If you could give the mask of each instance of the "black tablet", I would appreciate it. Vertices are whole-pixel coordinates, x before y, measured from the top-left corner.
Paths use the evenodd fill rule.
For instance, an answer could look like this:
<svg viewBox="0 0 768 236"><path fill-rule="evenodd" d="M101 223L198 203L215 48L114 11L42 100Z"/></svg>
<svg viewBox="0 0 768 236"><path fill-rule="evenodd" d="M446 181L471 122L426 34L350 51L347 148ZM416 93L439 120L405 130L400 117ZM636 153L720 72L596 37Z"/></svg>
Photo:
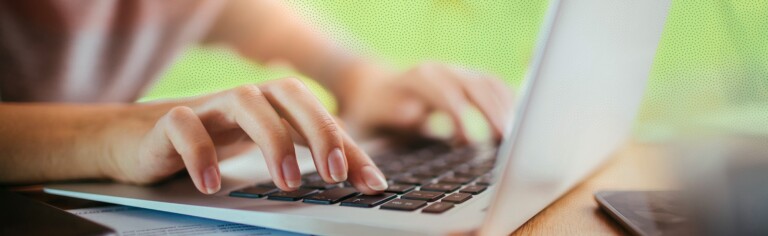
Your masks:
<svg viewBox="0 0 768 236"><path fill-rule="evenodd" d="M44 203L30 199L19 194L0 189L0 235L117 235L114 231L107 227L77 216Z"/></svg>
<svg viewBox="0 0 768 236"><path fill-rule="evenodd" d="M676 235L691 235L692 231L690 218L686 216L684 207L679 193L670 191L602 191L595 194L595 198L603 211L604 211L623 226L632 234L637 235L649 236Z"/></svg>

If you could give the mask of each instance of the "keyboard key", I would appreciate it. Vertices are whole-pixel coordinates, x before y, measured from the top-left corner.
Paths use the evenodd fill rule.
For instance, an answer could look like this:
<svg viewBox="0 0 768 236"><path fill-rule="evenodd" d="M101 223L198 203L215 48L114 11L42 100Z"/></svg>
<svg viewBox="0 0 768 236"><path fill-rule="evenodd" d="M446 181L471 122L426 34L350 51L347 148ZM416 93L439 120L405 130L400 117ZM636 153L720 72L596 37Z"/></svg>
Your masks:
<svg viewBox="0 0 768 236"><path fill-rule="evenodd" d="M439 214L444 212L454 207L454 203L444 202L437 202L432 204L426 208L421 211L424 213Z"/></svg>
<svg viewBox="0 0 768 236"><path fill-rule="evenodd" d="M427 179L419 178L411 176L403 176L395 179L394 180L395 183L402 184L419 185L428 184L431 180L432 179Z"/></svg>
<svg viewBox="0 0 768 236"><path fill-rule="evenodd" d="M457 170L454 172L454 176L464 177L471 178L475 178L479 176L483 175L487 173L487 171L480 170L474 169L459 169L461 170Z"/></svg>
<svg viewBox="0 0 768 236"><path fill-rule="evenodd" d="M312 172L314 173L310 173L302 175L302 180L307 181L305 182L309 182L322 181L323 180L321 176L316 172Z"/></svg>
<svg viewBox="0 0 768 236"><path fill-rule="evenodd" d="M439 180L439 183L458 184L466 184L472 181L474 178L458 176L451 176L449 177L445 177Z"/></svg>
<svg viewBox="0 0 768 236"><path fill-rule="evenodd" d="M328 189L337 188L339 187L339 184L337 183L330 184L325 182L322 180L318 181L307 182L302 185L301 188L314 189L324 190Z"/></svg>
<svg viewBox="0 0 768 236"><path fill-rule="evenodd" d="M441 202L451 202L449 203L459 204L464 202L472 198L472 194L466 193L455 193L450 195L449 195L441 200Z"/></svg>
<svg viewBox="0 0 768 236"><path fill-rule="evenodd" d="M460 190L460 192L465 193L469 193L475 195L480 193L486 190L487 188L486 186L474 185L470 185Z"/></svg>
<svg viewBox="0 0 768 236"><path fill-rule="evenodd" d="M317 190L311 189L299 189L297 190L288 192L284 191L274 192L276 193L269 194L267 199L271 200L288 201L296 201L311 194L313 194L317 192Z"/></svg>
<svg viewBox="0 0 768 236"><path fill-rule="evenodd" d="M328 190L304 198L303 202L307 203L322 204L334 204L340 201L353 196L357 195L359 193L353 188L338 188L334 189Z"/></svg>
<svg viewBox="0 0 768 236"><path fill-rule="evenodd" d="M493 182L492 178L490 177L481 177L481 178L477 180L476 185L483 185L488 186L492 184Z"/></svg>
<svg viewBox="0 0 768 236"><path fill-rule="evenodd" d="M429 191L442 192L452 192L458 190L461 186L462 185L452 184L446 184L438 183L436 184L431 184L425 185L421 187L421 190Z"/></svg>
<svg viewBox="0 0 768 236"><path fill-rule="evenodd" d="M277 188L277 187L274 183L273 181L268 181L270 182L265 182L257 184L258 187Z"/></svg>
<svg viewBox="0 0 768 236"><path fill-rule="evenodd" d="M381 206L381 209L395 210L406 211L413 211L427 205L426 201L417 200L399 199L395 199Z"/></svg>
<svg viewBox="0 0 768 236"><path fill-rule="evenodd" d="M454 176L470 177L472 178L488 174L492 169L492 167L482 166L473 166L469 165L471 166L462 166L461 168L457 168L454 172Z"/></svg>
<svg viewBox="0 0 768 236"><path fill-rule="evenodd" d="M253 187L249 187L242 189L236 191L230 192L229 196L235 197L252 198L261 198L267 195L275 192L279 190L277 188L269 187L263 187L255 186Z"/></svg>
<svg viewBox="0 0 768 236"><path fill-rule="evenodd" d="M440 173L434 172L430 172L426 171L424 172L420 172L416 171L418 172L412 172L411 174L413 177L425 179L430 179L435 178L441 175Z"/></svg>
<svg viewBox="0 0 768 236"><path fill-rule="evenodd" d="M398 195L391 193L385 193L377 195L360 195L346 199L341 202L341 206L345 206L360 207L368 208L376 206L396 197Z"/></svg>
<svg viewBox="0 0 768 236"><path fill-rule="evenodd" d="M388 188L384 191L387 192L399 194L403 194L407 192L411 191L415 189L415 185L410 185L394 184L390 184Z"/></svg>
<svg viewBox="0 0 768 236"><path fill-rule="evenodd" d="M453 169L454 167L452 164L447 161L443 160L437 160L429 164L429 166L434 170L438 170Z"/></svg>
<svg viewBox="0 0 768 236"><path fill-rule="evenodd" d="M435 201L439 199L444 196L443 192L421 191L412 191L402 196L401 198L406 199L420 200L431 201L429 202Z"/></svg>

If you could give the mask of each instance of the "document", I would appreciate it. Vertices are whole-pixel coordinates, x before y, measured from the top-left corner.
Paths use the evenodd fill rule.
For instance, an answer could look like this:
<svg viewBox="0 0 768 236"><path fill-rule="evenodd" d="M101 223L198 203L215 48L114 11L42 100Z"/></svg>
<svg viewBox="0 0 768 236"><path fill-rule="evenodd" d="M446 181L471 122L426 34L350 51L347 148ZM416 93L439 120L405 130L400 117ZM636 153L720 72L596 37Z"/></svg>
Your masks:
<svg viewBox="0 0 768 236"><path fill-rule="evenodd" d="M101 207L69 210L69 212L109 227L116 231L119 235L128 236L147 236L166 235L170 236L211 235L280 235L297 236L302 234L228 222L213 220L178 214L145 209L125 206L112 206L108 207Z"/></svg>

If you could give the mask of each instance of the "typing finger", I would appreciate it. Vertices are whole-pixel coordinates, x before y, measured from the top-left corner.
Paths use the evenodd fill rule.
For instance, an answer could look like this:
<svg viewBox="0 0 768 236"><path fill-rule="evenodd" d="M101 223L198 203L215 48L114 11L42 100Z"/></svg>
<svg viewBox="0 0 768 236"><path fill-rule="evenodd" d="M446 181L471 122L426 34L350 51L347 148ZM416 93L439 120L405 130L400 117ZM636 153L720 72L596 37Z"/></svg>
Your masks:
<svg viewBox="0 0 768 236"><path fill-rule="evenodd" d="M297 189L301 184L301 174L298 166L293 143L288 128L283 125L281 117L277 113L264 94L257 86L251 85L245 85L234 90L231 94L231 100L227 100L229 107L228 114L232 114L231 119L240 126L251 139L257 144L264 156L270 173L276 186L283 190L289 191Z"/></svg>
<svg viewBox="0 0 768 236"><path fill-rule="evenodd" d="M432 107L446 112L450 116L454 126L454 135L458 143L465 143L469 140L465 130L465 126L462 118L468 103L467 99L460 85L445 77L444 73L440 71L440 66L431 64L424 64L412 70L405 74L406 86L428 102Z"/></svg>
<svg viewBox="0 0 768 236"><path fill-rule="evenodd" d="M158 154L167 153L154 158L168 158L168 154L180 156L193 182L200 192L208 194L212 194L218 192L220 188L220 175L215 148L214 144L200 119L191 108L182 106L173 108L164 116L159 120L156 126L150 133L152 139L157 141L155 145L163 150L150 150L150 153ZM174 152L167 152L169 146L173 147Z"/></svg>
<svg viewBox="0 0 768 236"><path fill-rule="evenodd" d="M302 82L296 79L284 79L260 86L266 97L279 113L308 143L318 172L326 182L332 183L341 182L347 179L348 164L340 134L341 130L335 120Z"/></svg>
<svg viewBox="0 0 768 236"><path fill-rule="evenodd" d="M362 193L365 194L371 195L380 193L389 187L383 174L364 151L358 147L348 134L341 132L343 141L347 154L349 165L349 182Z"/></svg>
<svg viewBox="0 0 768 236"><path fill-rule="evenodd" d="M455 83L460 84L464 92L472 104L478 108L490 126L494 139L499 140L503 131L506 120L504 114L507 110L497 97L498 96L495 89L489 88L487 78L479 74L457 69L447 68L442 71L445 77L451 79Z"/></svg>

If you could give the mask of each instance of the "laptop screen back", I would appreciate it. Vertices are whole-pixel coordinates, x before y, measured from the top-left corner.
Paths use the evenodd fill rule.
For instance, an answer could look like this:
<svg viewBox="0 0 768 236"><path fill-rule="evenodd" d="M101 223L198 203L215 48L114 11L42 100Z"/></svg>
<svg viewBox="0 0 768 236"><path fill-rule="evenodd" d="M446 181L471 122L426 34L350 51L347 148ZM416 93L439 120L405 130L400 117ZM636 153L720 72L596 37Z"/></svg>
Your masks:
<svg viewBox="0 0 768 236"><path fill-rule="evenodd" d="M669 0L649 0L645 1L629 0L552 0L539 37L539 41L525 82L526 87L519 103L517 116L499 152L497 167L494 173L498 185L481 232L490 235L506 234L517 228L580 181L622 145L630 133L643 93L666 18Z"/></svg>

